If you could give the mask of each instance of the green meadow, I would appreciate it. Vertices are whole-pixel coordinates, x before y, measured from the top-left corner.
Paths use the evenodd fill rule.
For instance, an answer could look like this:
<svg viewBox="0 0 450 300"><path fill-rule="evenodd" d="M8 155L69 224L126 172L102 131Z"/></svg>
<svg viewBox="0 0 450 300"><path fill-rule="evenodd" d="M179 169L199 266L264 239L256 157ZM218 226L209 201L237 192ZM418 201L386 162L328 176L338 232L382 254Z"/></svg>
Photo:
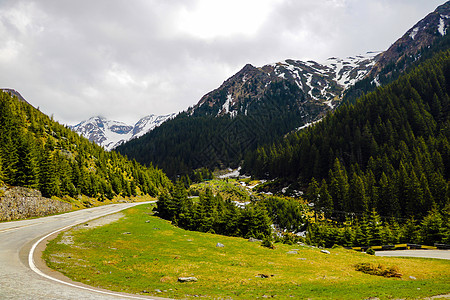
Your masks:
<svg viewBox="0 0 450 300"><path fill-rule="evenodd" d="M124 211L122 219L93 229L83 224L61 234L48 244L43 256L49 266L74 280L93 286L121 292L183 299L197 297L216 299L251 299L275 297L279 299L364 299L372 297L383 299L414 299L450 293L450 261L433 259L377 257L341 248L329 249L330 254L321 253L321 249L306 246L277 244L275 249L264 248L259 242L250 242L242 238L227 237L213 234L186 231L173 226L168 222L153 216L152 205L142 205ZM388 268L395 268L401 274L401 278L370 275L355 270L355 264L367 263ZM197 277L197 282L180 283L178 277ZM219 242L225 247L215 247Z"/></svg>

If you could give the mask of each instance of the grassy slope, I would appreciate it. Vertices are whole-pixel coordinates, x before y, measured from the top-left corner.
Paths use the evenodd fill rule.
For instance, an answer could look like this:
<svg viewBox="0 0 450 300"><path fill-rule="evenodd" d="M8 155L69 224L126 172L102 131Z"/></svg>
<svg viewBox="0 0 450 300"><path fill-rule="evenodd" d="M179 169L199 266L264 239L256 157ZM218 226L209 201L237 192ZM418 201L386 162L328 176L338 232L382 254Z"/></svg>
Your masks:
<svg viewBox="0 0 450 300"><path fill-rule="evenodd" d="M143 205L125 211L126 217L117 222L92 230L80 227L63 234L49 244L43 256L51 267L78 281L112 290L139 293L147 292L151 294L168 297L181 298L197 295L213 298L252 299L259 297L276 295L280 299L290 298L335 299L361 299L371 297L378 297L382 299L399 298L416 298L450 292L450 261L426 259L409 259L376 257L344 249L332 249L330 255L321 253L319 249L277 244L277 248L273 250L261 247L259 243L251 243L243 239L188 231L174 227L164 220L151 216L151 206ZM387 266L397 266L403 275L403 279L378 277L355 271L353 265L362 262L370 262ZM183 276L196 276L199 282L191 283L178 283L177 278ZM74 244L60 242L71 240L67 235L73 235ZM297 254L286 254L292 249L299 249ZM269 275L269 278L258 278L258 274ZM225 248L216 248L218 242L224 244ZM417 280L412 279L408 276L415 276ZM155 292L158 288L162 293Z"/></svg>

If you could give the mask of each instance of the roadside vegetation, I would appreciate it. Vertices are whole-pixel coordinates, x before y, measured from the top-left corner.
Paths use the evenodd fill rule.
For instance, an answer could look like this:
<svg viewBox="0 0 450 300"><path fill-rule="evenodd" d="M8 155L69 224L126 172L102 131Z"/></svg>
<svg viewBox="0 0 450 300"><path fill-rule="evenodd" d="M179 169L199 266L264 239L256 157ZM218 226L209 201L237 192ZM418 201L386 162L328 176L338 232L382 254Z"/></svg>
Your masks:
<svg viewBox="0 0 450 300"><path fill-rule="evenodd" d="M274 249L263 247L259 243L240 238L183 230L166 221L152 215L153 206L141 205L122 212L125 216L116 222L93 229L83 224L67 232L62 233L50 243L44 253L44 258L50 267L77 281L90 285L117 291L174 298L189 298L194 297L213 298L252 299L269 297L303 299L365 299L371 297L382 299L400 298L415 299L449 292L450 272L450 262L444 260L377 257L338 247L329 250L330 254L324 253L319 248L303 245L289 245L277 243ZM369 275L357 270L358 266L373 266L395 271L397 277L388 277ZM178 277L197 277L197 282L180 283ZM224 247L217 247L219 242Z"/></svg>

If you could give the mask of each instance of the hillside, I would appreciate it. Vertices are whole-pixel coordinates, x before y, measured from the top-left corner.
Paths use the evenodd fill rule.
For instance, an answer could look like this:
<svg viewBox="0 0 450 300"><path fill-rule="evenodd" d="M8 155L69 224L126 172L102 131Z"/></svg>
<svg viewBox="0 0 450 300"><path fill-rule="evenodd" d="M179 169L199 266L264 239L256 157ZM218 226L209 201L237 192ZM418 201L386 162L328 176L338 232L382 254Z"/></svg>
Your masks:
<svg viewBox="0 0 450 300"><path fill-rule="evenodd" d="M0 145L0 183L5 183L10 186L18 186L40 190L43 196L49 198L53 196L75 198L83 195L101 200L110 199L118 195L125 196L145 194L155 196L169 188L171 184L163 172L152 167L144 167L123 157L117 153L104 151L101 147L96 145L81 137L68 128L59 124L24 101L19 101L15 95L5 92L0 92L0 122L1 126Z"/></svg>
<svg viewBox="0 0 450 300"><path fill-rule="evenodd" d="M448 213L450 193L448 181L450 177L450 50L435 56L396 81L365 96L355 103L343 106L314 126L291 135L279 143L261 148L247 156L242 171L257 177L282 178L286 181L304 185L310 182L309 197L315 204L317 209L328 212L341 220L352 213L360 214L374 209L384 217L408 217L423 218L431 209L438 209Z"/></svg>
<svg viewBox="0 0 450 300"><path fill-rule="evenodd" d="M405 72L440 50L449 48L447 29L449 24L450 2L439 7L409 30L386 51L381 53L369 53L344 59L332 58L323 63L311 61L288 60L259 67L248 64L219 87L203 96L197 104L148 134L118 147L117 151L144 164L152 163L163 169L172 177L188 173L193 169L204 167L221 169L229 167L236 168L241 164L246 154L265 144L272 144L294 130L308 126L324 117L329 111L333 111L343 102L354 102L359 97L381 86L389 83Z"/></svg>

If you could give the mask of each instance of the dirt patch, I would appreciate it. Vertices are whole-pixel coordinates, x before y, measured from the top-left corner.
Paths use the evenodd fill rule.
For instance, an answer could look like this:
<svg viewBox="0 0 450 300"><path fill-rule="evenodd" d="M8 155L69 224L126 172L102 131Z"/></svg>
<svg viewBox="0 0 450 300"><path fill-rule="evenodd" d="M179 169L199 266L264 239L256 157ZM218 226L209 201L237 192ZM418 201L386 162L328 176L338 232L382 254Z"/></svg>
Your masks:
<svg viewBox="0 0 450 300"><path fill-rule="evenodd" d="M94 228L103 226L111 223L117 221L126 216L122 213L117 213L109 215L96 219L90 221L79 225L73 228L76 230L83 228L91 229Z"/></svg>

